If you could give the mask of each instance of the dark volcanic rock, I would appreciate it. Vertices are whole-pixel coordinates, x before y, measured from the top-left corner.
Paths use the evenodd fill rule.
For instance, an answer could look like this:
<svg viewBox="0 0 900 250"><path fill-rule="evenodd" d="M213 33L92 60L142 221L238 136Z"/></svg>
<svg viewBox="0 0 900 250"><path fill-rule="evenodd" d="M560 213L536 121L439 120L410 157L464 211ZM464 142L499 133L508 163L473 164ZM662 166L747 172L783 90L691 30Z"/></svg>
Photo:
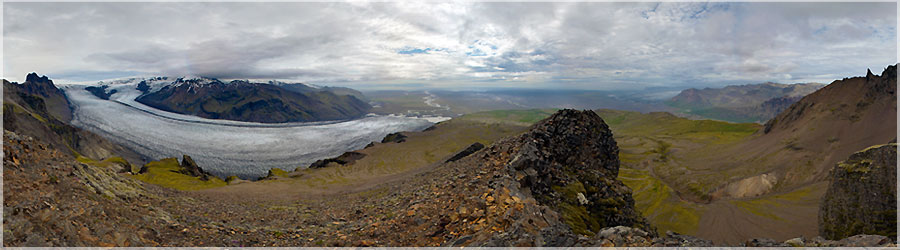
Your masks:
<svg viewBox="0 0 900 250"><path fill-rule="evenodd" d="M523 187L527 187L538 201L555 208L563 214L564 219L576 233L586 234L597 231L602 228L620 225L639 228L654 232L647 223L634 208L634 202L629 188L617 180L619 164L618 154L619 150L611 132L603 120L592 111L562 110L536 125L530 130L520 137L522 144L518 153L510 164L511 171L523 178L519 180Z"/></svg>
<svg viewBox="0 0 900 250"><path fill-rule="evenodd" d="M402 132L399 132L395 133L391 133L387 135L382 139L381 143L385 143L392 142L401 143L406 141L407 136L401 133Z"/></svg>
<svg viewBox="0 0 900 250"><path fill-rule="evenodd" d="M84 89L91 93L99 98L106 100L109 100L109 97L113 94L117 92L116 90L112 90L108 92L107 91L108 86L99 86L101 87L93 86L89 86Z"/></svg>
<svg viewBox="0 0 900 250"><path fill-rule="evenodd" d="M354 152L346 152L341 155L337 157L326 159L318 160L310 165L309 168L322 168L326 167L330 163L335 163L341 165L346 165L351 164L360 159L364 158L366 155L362 153Z"/></svg>
<svg viewBox="0 0 900 250"><path fill-rule="evenodd" d="M196 177L200 177L203 181L209 180L211 175L205 171L194 162L191 157L187 155L183 155L183 158L181 164L182 169L180 173ZM140 172L144 172L143 168Z"/></svg>
<svg viewBox="0 0 900 250"><path fill-rule="evenodd" d="M465 240L464 246L572 246L584 241L583 237L597 234L603 228L622 226L637 228L647 232L656 232L635 209L630 189L617 179L619 163L617 146L608 127L601 118L591 111L561 110L552 116L532 126L530 130L516 137L505 139L460 160L447 163L442 168L450 169L460 166L480 165L480 169L496 169L505 174L495 175L490 181L493 190L509 190L508 196L524 201L524 206L502 217L509 221L501 233L475 232L470 240ZM471 175L461 174L457 178L483 177L483 171ZM463 234L447 242L462 242L467 235ZM504 201L506 194L492 195L494 200ZM656 233L647 233L649 237ZM588 242L581 245L593 245Z"/></svg>
<svg viewBox="0 0 900 250"><path fill-rule="evenodd" d="M883 235L895 239L897 235L897 193L897 171L896 166L897 144L892 143L871 147L853 154L845 161L838 163L832 170L830 174L831 182L821 205L819 215L819 234L828 239L838 239L860 234L868 234Z"/></svg>
<svg viewBox="0 0 900 250"><path fill-rule="evenodd" d="M142 92L143 93L147 93L151 89L149 85L148 85L146 81L142 81L137 85L136 89Z"/></svg>
<svg viewBox="0 0 900 250"><path fill-rule="evenodd" d="M456 161L474 153L484 148L484 145L480 143L476 142L471 145L465 149L455 155L446 161L447 162L451 162Z"/></svg>

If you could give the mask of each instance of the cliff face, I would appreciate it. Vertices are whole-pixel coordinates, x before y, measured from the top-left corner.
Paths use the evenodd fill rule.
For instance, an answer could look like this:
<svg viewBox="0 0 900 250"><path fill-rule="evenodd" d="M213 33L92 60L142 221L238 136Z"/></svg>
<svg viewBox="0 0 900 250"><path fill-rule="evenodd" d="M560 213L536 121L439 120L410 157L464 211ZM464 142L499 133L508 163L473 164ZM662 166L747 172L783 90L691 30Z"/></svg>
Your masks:
<svg viewBox="0 0 900 250"><path fill-rule="evenodd" d="M874 146L851 155L848 159L837 164L830 172L831 182L821 205L819 215L819 231L822 236L829 239L838 239L858 234L871 234L887 236L895 239L897 235L897 168L897 144L892 143L883 145Z"/></svg>

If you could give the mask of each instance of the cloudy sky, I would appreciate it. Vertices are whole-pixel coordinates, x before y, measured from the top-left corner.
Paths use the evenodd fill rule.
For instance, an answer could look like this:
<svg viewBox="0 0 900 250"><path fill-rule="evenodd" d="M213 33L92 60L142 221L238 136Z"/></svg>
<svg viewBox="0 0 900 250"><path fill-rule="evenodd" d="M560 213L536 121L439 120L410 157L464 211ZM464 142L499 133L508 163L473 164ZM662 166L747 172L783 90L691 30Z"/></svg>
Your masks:
<svg viewBox="0 0 900 250"><path fill-rule="evenodd" d="M786 83L817 81L826 83L846 76L863 75L867 67L878 73L888 64L897 63L897 3L450 3L160 3L3 3L3 78L20 82L28 72L35 71L61 81L89 81L137 75L193 75L232 79L277 79L363 88L401 88L408 85L441 88L518 87L529 88L630 89L664 86L704 87L772 81Z"/></svg>

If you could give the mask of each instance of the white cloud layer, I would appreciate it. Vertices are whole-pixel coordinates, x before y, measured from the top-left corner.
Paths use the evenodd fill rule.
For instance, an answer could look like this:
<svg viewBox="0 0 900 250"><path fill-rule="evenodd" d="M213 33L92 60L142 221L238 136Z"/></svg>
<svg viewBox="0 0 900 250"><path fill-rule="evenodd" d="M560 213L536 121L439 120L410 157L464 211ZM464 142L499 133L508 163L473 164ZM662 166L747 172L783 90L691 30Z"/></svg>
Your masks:
<svg viewBox="0 0 900 250"><path fill-rule="evenodd" d="M365 86L416 84L440 88L507 87L537 87L607 89L625 89L658 86L717 86L737 83L826 81L863 74L866 67L876 71L897 61L897 3L471 3L4 3L3 78L20 81L32 70L59 79L84 81L135 75L198 75L228 79L281 79L328 85Z"/></svg>

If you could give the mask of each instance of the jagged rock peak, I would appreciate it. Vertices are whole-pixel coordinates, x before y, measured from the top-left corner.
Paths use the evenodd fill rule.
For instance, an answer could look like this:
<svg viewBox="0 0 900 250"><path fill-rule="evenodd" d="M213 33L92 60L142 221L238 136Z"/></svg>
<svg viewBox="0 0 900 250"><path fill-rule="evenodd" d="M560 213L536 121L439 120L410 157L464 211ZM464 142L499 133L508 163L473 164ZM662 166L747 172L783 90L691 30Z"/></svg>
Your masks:
<svg viewBox="0 0 900 250"><path fill-rule="evenodd" d="M553 154L547 156L560 156L559 162L585 168L594 168L613 178L617 177L619 165L618 147L607 124L594 112L589 110L579 111L571 109L563 109L535 125L524 135L534 142L543 144L538 146Z"/></svg>
<svg viewBox="0 0 900 250"><path fill-rule="evenodd" d="M883 71L881 75L881 77L891 78L896 79L897 75L897 65L899 64L893 64L895 65L890 65L886 67Z"/></svg>
<svg viewBox="0 0 900 250"><path fill-rule="evenodd" d="M46 75L44 76L40 76L35 72L31 72L33 73L29 73L26 77L26 81L24 82L39 83L50 83L52 86L52 82Z"/></svg>

